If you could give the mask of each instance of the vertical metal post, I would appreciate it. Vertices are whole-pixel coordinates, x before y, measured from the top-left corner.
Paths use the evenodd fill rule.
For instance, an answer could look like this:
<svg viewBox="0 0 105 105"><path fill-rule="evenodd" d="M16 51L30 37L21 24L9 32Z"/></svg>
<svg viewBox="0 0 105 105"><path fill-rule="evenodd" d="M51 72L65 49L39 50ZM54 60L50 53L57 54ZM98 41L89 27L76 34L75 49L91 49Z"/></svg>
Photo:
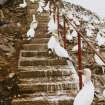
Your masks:
<svg viewBox="0 0 105 105"><path fill-rule="evenodd" d="M50 7L50 11L49 12L51 16L52 11L51 10L51 1L49 7Z"/></svg>
<svg viewBox="0 0 105 105"><path fill-rule="evenodd" d="M57 8L57 18L58 30L58 37L59 35L59 25L60 21L59 12L59 8Z"/></svg>
<svg viewBox="0 0 105 105"><path fill-rule="evenodd" d="M64 47L66 50L66 21L65 17L63 17L64 19Z"/></svg>
<svg viewBox="0 0 105 105"><path fill-rule="evenodd" d="M81 35L78 31L78 68L79 80L79 85L81 90L83 84L82 83L82 76L83 72L82 63L82 56L81 43Z"/></svg>
<svg viewBox="0 0 105 105"><path fill-rule="evenodd" d="M56 14L56 8L54 4L54 11L53 13L54 23L56 18L55 12Z"/></svg>

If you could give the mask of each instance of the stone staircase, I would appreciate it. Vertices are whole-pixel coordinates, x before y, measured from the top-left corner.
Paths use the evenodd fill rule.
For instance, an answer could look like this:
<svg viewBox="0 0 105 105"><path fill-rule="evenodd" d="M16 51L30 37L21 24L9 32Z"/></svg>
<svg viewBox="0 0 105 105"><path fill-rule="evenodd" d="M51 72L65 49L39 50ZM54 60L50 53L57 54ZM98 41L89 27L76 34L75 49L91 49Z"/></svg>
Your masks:
<svg viewBox="0 0 105 105"><path fill-rule="evenodd" d="M19 85L21 92L21 97L17 98L12 101L12 105L72 105L73 100L76 93L77 88L75 84L71 78L70 73L70 69L67 64L65 59L59 59L56 57L52 57L48 55L48 51L47 44L50 36L46 35L47 29L48 17L48 13L42 13L41 16L38 16L38 26L35 39L28 41L26 40L24 44L23 43L23 48L21 49L20 54L18 65L18 74L17 74L21 82Z"/></svg>

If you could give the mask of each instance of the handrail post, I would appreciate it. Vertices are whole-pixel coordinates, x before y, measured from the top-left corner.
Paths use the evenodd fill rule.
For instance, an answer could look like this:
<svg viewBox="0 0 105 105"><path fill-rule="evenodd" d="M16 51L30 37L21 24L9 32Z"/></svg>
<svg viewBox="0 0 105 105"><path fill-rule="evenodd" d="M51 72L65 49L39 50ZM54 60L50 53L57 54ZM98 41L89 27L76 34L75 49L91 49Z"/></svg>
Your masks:
<svg viewBox="0 0 105 105"><path fill-rule="evenodd" d="M49 6L50 10L49 13L51 16L52 11L51 10L51 1Z"/></svg>
<svg viewBox="0 0 105 105"><path fill-rule="evenodd" d="M64 25L64 47L66 50L66 20L64 16L63 15Z"/></svg>
<svg viewBox="0 0 105 105"><path fill-rule="evenodd" d="M82 82L82 76L83 72L82 63L82 56L81 43L81 35L78 31L78 71L79 79L79 83L80 89L81 89L83 85Z"/></svg>
<svg viewBox="0 0 105 105"><path fill-rule="evenodd" d="M54 9L53 13L54 23L55 23L56 18L55 20L56 16L55 17L56 8L54 4Z"/></svg>
<svg viewBox="0 0 105 105"><path fill-rule="evenodd" d="M57 18L58 30L58 37L59 35L59 25L60 21L59 12L59 7L57 7Z"/></svg>

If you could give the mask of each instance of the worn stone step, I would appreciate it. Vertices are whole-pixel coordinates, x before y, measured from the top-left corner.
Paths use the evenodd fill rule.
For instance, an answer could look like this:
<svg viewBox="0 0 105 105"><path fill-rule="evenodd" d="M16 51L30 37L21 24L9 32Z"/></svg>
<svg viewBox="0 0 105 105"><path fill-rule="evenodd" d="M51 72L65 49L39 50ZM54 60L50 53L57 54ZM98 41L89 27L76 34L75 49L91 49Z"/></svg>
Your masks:
<svg viewBox="0 0 105 105"><path fill-rule="evenodd" d="M23 78L20 77L19 79L20 83L38 83L40 81L42 83L48 82L46 83L51 82L56 82L69 81L73 81L72 77L71 76L70 74L69 76L57 77L42 77L34 78L36 77L31 78L33 77L29 78L25 78L21 77ZM18 76L19 78L19 75Z"/></svg>
<svg viewBox="0 0 105 105"><path fill-rule="evenodd" d="M39 28L41 29L36 30L36 36L34 37L41 36L45 36L42 38L45 38L49 36L47 35L46 35L48 31L47 28L42 29L44 28L42 27Z"/></svg>
<svg viewBox="0 0 105 105"><path fill-rule="evenodd" d="M38 27L43 27L47 28L48 24L48 22L39 22L38 25Z"/></svg>
<svg viewBox="0 0 105 105"><path fill-rule="evenodd" d="M45 19L49 17L49 13L48 12L44 12L42 13L37 17L39 17L43 19Z"/></svg>
<svg viewBox="0 0 105 105"><path fill-rule="evenodd" d="M70 90L66 91L57 91L57 92L53 94L54 93L50 93L46 92L48 93L44 92L40 92L30 93L22 93L19 98L24 98L31 97L29 98L38 97L44 96L42 97L51 96L57 96L66 95L72 97L72 98L75 97L78 91L76 90Z"/></svg>
<svg viewBox="0 0 105 105"><path fill-rule="evenodd" d="M65 59L60 60L56 59L52 59L42 58L37 58L33 59L35 58L31 59L27 58L28 59L25 58L24 60L20 59L19 67L20 66L36 66L40 65L44 66L49 65L49 66L58 65L66 65L67 63Z"/></svg>
<svg viewBox="0 0 105 105"><path fill-rule="evenodd" d="M19 84L20 90L22 93L31 93L35 92L33 93L37 92L41 92L56 93L57 91L61 91L66 90L64 91L68 90L77 89L76 83L75 83L72 81L63 81L57 82L59 81L53 82L42 82L38 81L40 82L36 83L27 82Z"/></svg>
<svg viewBox="0 0 105 105"><path fill-rule="evenodd" d="M42 51L48 48L47 45L48 44L24 44L23 47L24 50L35 50L39 51L42 50Z"/></svg>
<svg viewBox="0 0 105 105"><path fill-rule="evenodd" d="M19 98L15 99L12 101L12 105L72 105L73 103L74 97L67 95L58 95L56 96L46 96L32 97Z"/></svg>
<svg viewBox="0 0 105 105"><path fill-rule="evenodd" d="M44 37L45 39L48 35L45 34L48 32L48 28L44 28L44 26L40 26L42 27L38 27L38 29L36 31L36 36L39 35L45 36Z"/></svg>
<svg viewBox="0 0 105 105"><path fill-rule="evenodd" d="M40 35L44 36L45 39L48 35L45 34L48 33L48 28L43 25L44 26L38 26L37 30L36 31L36 37L37 35L40 36L38 35L42 36Z"/></svg>
<svg viewBox="0 0 105 105"><path fill-rule="evenodd" d="M39 15L36 16L43 19L48 19L49 18L49 14L50 13L43 11L44 12Z"/></svg>
<svg viewBox="0 0 105 105"><path fill-rule="evenodd" d="M21 50L20 52L20 56L25 57L36 57L34 56L41 57L48 57L48 51L33 51L35 50L29 51L25 50Z"/></svg>
<svg viewBox="0 0 105 105"><path fill-rule="evenodd" d="M24 40L24 44L37 44L48 43L49 39L50 38L37 38L35 37L34 39L30 40Z"/></svg>
<svg viewBox="0 0 105 105"><path fill-rule="evenodd" d="M46 30L48 30L47 24L45 23L40 23L42 22L38 23L38 26L36 32L38 30L40 33L41 31L44 32Z"/></svg>
<svg viewBox="0 0 105 105"><path fill-rule="evenodd" d="M45 32L40 31L37 33L36 34L35 38L50 38L50 35L46 35L47 31Z"/></svg>
<svg viewBox="0 0 105 105"><path fill-rule="evenodd" d="M18 71L23 71L36 70L42 70L42 72L44 67L44 70L49 70L47 69L51 70L49 69L58 70L63 70L61 69L69 70L70 69L68 65L59 65L49 66L51 65L47 66L48 65L44 66L39 65L37 66L31 66L25 67L21 67L17 68L20 70Z"/></svg>
<svg viewBox="0 0 105 105"><path fill-rule="evenodd" d="M21 78L28 78L26 79L31 78L44 78L44 77L48 78L52 78L55 77L53 78L60 77L70 76L70 70L60 69L62 70L57 69L59 70L49 69L47 70L42 70L44 71L40 70L34 70L24 71L20 70L19 74L18 72L18 77ZM43 69L44 69L44 68L43 67Z"/></svg>
<svg viewBox="0 0 105 105"><path fill-rule="evenodd" d="M38 21L40 23L48 23L49 19L48 18L46 19L40 18L39 16Z"/></svg>
<svg viewBox="0 0 105 105"><path fill-rule="evenodd" d="M38 21L41 20L47 20L45 21L49 20L49 17L46 15L41 14L40 16L36 16L36 17Z"/></svg>

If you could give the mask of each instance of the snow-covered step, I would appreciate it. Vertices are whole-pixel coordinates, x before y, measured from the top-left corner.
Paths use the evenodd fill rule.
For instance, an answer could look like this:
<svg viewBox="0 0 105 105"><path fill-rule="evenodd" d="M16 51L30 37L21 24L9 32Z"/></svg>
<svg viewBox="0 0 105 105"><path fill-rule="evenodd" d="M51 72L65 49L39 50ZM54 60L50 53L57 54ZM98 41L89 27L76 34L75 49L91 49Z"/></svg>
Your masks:
<svg viewBox="0 0 105 105"><path fill-rule="evenodd" d="M34 78L19 78L21 84L22 83L39 83L39 81L42 83L48 82L46 83L51 82L55 82L68 81L72 81L74 80L70 77L72 76L63 76L62 78L60 77L43 77L39 78L41 77L36 78L32 77Z"/></svg>
<svg viewBox="0 0 105 105"><path fill-rule="evenodd" d="M35 70L23 71L22 70L18 73L18 77L21 78L28 78L26 79L31 78L51 78L62 77L62 78L66 76L70 76L70 70L68 69L69 70L63 69L62 69L58 70L60 69L56 70L50 69L44 70L44 67L43 70L37 70L39 69Z"/></svg>
<svg viewBox="0 0 105 105"><path fill-rule="evenodd" d="M46 19L50 18L49 17L49 13L48 12L44 12L40 14L39 18Z"/></svg>
<svg viewBox="0 0 105 105"><path fill-rule="evenodd" d="M41 92L55 93L57 93L55 92L60 91L73 90L71 89L76 90L77 88L76 83L72 82L74 81L70 81L64 80L66 81L61 81L57 82L59 81L53 82L40 82L40 81L37 83L27 82L19 84L20 90L22 93L26 93Z"/></svg>
<svg viewBox="0 0 105 105"><path fill-rule="evenodd" d="M46 96L32 97L18 98L13 100L12 103L12 105L72 105L73 103L74 97L73 96L65 95L60 95L52 96L48 96L44 95Z"/></svg>
<svg viewBox="0 0 105 105"><path fill-rule="evenodd" d="M46 96L44 97L49 96L53 96L51 97L56 96L66 95L73 98L73 96L74 98L77 93L77 91L73 90L70 91L60 91L62 92L58 91L57 92L53 94L54 93L50 93L46 92L48 93L44 92L40 92L30 93L25 93L21 94L19 98L23 98L22 97L24 98L29 97L33 98L34 97L39 97L44 96L42 97Z"/></svg>
<svg viewBox="0 0 105 105"><path fill-rule="evenodd" d="M67 70L71 69L67 66L69 65L56 65L52 66L48 65L50 66L46 65L47 66L36 65L38 66L33 66L21 67L17 68L20 70L18 71L24 71L35 70L39 69L37 70L43 70L44 67L44 70L49 70L47 69L52 70L50 69L55 70L62 70L63 69Z"/></svg>

